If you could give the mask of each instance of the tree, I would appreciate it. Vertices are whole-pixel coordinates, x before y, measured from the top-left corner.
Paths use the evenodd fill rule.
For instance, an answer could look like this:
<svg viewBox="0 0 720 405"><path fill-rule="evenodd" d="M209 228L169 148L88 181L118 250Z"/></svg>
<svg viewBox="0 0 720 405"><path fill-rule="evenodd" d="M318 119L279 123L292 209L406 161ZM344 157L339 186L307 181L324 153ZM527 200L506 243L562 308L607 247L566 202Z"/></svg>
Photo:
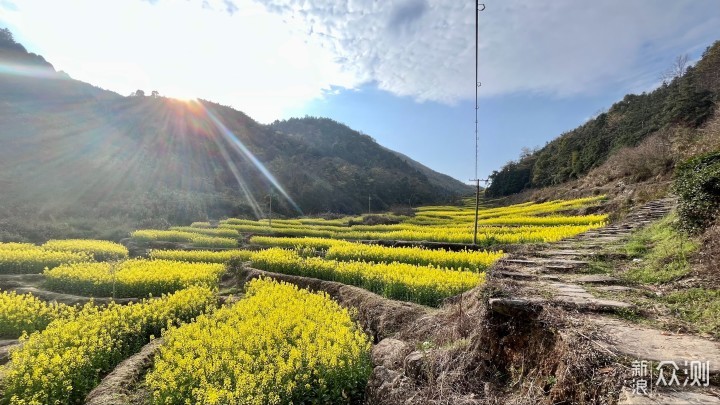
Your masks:
<svg viewBox="0 0 720 405"><path fill-rule="evenodd" d="M131 96L139 97L143 97L145 96L145 92L143 90L139 89L132 93L131 92Z"/></svg>
<svg viewBox="0 0 720 405"><path fill-rule="evenodd" d="M14 38L12 33L9 29L5 28L1 28L3 29L0 29L0 43L6 43L13 44L15 43Z"/></svg>
<svg viewBox="0 0 720 405"><path fill-rule="evenodd" d="M159 92L157 90L153 90L151 93L151 97L155 98L159 97Z"/></svg>
<svg viewBox="0 0 720 405"><path fill-rule="evenodd" d="M675 79L683 76L687 72L688 64L688 54L682 54L684 55L677 56L671 67L662 74L661 78L664 84L668 84Z"/></svg>

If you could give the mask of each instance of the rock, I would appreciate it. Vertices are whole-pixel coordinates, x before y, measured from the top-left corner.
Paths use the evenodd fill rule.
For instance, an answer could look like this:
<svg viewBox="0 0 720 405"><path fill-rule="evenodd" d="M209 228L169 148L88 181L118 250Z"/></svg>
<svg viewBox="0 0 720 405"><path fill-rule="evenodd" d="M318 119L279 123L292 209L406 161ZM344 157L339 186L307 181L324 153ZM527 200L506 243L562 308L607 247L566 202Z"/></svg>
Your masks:
<svg viewBox="0 0 720 405"><path fill-rule="evenodd" d="M533 274L530 274L522 272L510 271L497 270L492 272L493 276L501 278L507 278L523 280L537 280L538 276Z"/></svg>
<svg viewBox="0 0 720 405"><path fill-rule="evenodd" d="M582 294L574 295L569 294L565 295L555 296L554 301L565 306L568 306L581 311L602 312L622 312L634 309L634 305L629 303L620 301L595 298L591 296L586 296Z"/></svg>
<svg viewBox="0 0 720 405"><path fill-rule="evenodd" d="M598 342L603 346L614 352L632 359L636 359L652 361L675 361L682 365L684 361L691 361L696 360L709 361L710 375L720 374L720 343L696 336L688 335L663 333L663 331L646 326L626 323L620 320L607 317L587 317L604 331L607 337L605 341Z"/></svg>
<svg viewBox="0 0 720 405"><path fill-rule="evenodd" d="M371 354L372 362L374 366L382 366L388 369L392 369L396 370L402 368L405 357L412 351L411 347L405 342L397 339L389 338L385 338L373 347Z"/></svg>
<svg viewBox="0 0 720 405"><path fill-rule="evenodd" d="M488 302L488 306L491 311L504 315L512 317L531 318L536 318L542 309L542 306L535 302L529 300L517 298L491 298Z"/></svg>
<svg viewBox="0 0 720 405"><path fill-rule="evenodd" d="M609 285L611 286L606 286L596 287L597 290L609 292L624 292L633 291L634 289L630 287L614 285Z"/></svg>
<svg viewBox="0 0 720 405"><path fill-rule="evenodd" d="M392 404L403 403L398 399L403 399L411 396L413 389L413 385L412 381L401 373L382 366L378 366L374 368L367 385L367 403L378 404Z"/></svg>
<svg viewBox="0 0 720 405"><path fill-rule="evenodd" d="M720 398L695 390L688 389L676 391L665 391L655 392L650 396L633 394L631 390L627 388L623 388L623 390L618 401L618 405L657 405L661 404L674 405L715 404L720 404Z"/></svg>
<svg viewBox="0 0 720 405"><path fill-rule="evenodd" d="M588 275L586 276L582 276L575 281L582 283L595 284L610 284L617 283L621 281L616 278L608 276L600 275Z"/></svg>
<svg viewBox="0 0 720 405"><path fill-rule="evenodd" d="M9 353L11 349L19 346L18 340L0 340L0 365L7 363L9 360Z"/></svg>
<svg viewBox="0 0 720 405"><path fill-rule="evenodd" d="M414 351L407 355L404 360L404 372L406 376L417 381L421 381L426 379L427 371L427 363L428 357L433 350L428 350L426 351Z"/></svg>

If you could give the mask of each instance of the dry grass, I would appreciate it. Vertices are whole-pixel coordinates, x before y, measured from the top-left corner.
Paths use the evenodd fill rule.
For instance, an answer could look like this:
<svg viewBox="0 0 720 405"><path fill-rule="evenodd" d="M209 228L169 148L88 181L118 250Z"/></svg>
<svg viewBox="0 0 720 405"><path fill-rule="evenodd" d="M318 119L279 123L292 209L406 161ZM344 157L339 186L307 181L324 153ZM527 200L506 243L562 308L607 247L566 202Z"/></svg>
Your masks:
<svg viewBox="0 0 720 405"><path fill-rule="evenodd" d="M505 316L489 310L486 306L487 298L514 295L515 286L495 280L484 286L468 292L449 302L436 313L418 319L404 328L396 337L426 352L422 378L409 379L390 373L396 380L397 389L390 395L370 395L370 403L389 404L570 404L599 403L617 398L619 375L623 368L615 363L615 359L592 342L597 332L561 308L545 307L536 319ZM388 377L388 371L383 369L372 376L377 379ZM374 386L380 386L376 380Z"/></svg>

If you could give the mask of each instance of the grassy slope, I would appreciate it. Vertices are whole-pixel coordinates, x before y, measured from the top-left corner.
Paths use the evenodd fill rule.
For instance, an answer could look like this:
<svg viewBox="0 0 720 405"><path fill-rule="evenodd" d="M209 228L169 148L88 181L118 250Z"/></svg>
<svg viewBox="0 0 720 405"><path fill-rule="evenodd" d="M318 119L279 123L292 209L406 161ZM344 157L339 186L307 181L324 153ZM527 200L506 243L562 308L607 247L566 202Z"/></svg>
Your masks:
<svg viewBox="0 0 720 405"><path fill-rule="evenodd" d="M696 273L697 262L696 257L706 249L700 238L688 236L676 229L677 214L673 213L648 227L635 233L626 243L623 248L630 258L634 259L630 268L622 276L628 280L663 292L657 295L645 295L651 300L651 304L660 305L672 316L687 324L690 328L702 333L708 333L720 338L720 291L704 276Z"/></svg>

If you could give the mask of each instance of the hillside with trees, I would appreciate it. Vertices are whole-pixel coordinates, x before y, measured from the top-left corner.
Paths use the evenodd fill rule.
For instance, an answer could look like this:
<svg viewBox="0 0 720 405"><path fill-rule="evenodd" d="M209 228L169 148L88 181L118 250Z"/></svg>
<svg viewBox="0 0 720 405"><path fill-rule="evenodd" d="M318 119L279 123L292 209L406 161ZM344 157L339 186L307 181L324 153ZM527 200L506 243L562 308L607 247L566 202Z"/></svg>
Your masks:
<svg viewBox="0 0 720 405"><path fill-rule="evenodd" d="M124 236L129 229L150 225L161 226L229 216L266 217L271 194L274 214L286 216L328 212L351 214L366 212L370 196L374 212L399 205L448 202L466 189L459 181L436 174L431 182L427 171L418 169L418 163L394 154L370 138L332 120L315 118L295 119L263 126L240 111L208 101L188 102L162 97L156 92L137 91L126 97L73 79L16 42L8 30L0 31L0 62L10 68L0 74L0 143L0 208L0 240L40 240L60 236L101 236L114 239Z"/></svg>
<svg viewBox="0 0 720 405"><path fill-rule="evenodd" d="M604 112L575 129L561 135L538 150L523 154L518 160L509 162L502 168L491 175L492 183L486 192L489 197L505 196L526 190L558 185L584 176L603 165L612 156L616 155L625 149L637 147L654 136L661 138L655 147L662 147L661 143L686 143L691 132L703 126L712 115L720 93L720 42L716 42L705 51L700 61L695 66L688 66L686 58L679 57L671 69L663 75L663 85L648 93L628 95ZM653 170L643 170L634 175L635 181L644 180L657 173ZM677 139L666 139L669 132L681 137ZM668 171L675 165L671 160L664 170ZM687 129L684 141L680 133Z"/></svg>

